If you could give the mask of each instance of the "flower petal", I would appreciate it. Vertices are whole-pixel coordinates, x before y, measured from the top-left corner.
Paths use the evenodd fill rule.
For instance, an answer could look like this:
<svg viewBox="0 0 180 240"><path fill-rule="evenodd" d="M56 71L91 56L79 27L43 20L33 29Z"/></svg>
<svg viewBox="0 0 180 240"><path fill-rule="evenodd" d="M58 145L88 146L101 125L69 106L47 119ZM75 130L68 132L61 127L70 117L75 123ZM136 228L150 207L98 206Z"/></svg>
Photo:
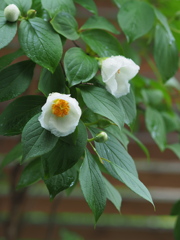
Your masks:
<svg viewBox="0 0 180 240"><path fill-rule="evenodd" d="M109 79L110 80L106 82L106 87L107 91L111 93L113 95L115 95L116 90L117 92L118 85L116 80L114 76L113 76Z"/></svg>
<svg viewBox="0 0 180 240"><path fill-rule="evenodd" d="M117 86L118 84L117 90L114 94L115 97L118 98L127 94L130 92L130 85L128 81L126 81L120 80L122 81L118 81L118 82Z"/></svg>
<svg viewBox="0 0 180 240"><path fill-rule="evenodd" d="M112 58L108 58L102 61L102 70L101 75L102 73L103 82L106 82L110 80L116 73L120 68L121 66L121 61L120 64L117 64L117 58L115 57L110 57Z"/></svg>

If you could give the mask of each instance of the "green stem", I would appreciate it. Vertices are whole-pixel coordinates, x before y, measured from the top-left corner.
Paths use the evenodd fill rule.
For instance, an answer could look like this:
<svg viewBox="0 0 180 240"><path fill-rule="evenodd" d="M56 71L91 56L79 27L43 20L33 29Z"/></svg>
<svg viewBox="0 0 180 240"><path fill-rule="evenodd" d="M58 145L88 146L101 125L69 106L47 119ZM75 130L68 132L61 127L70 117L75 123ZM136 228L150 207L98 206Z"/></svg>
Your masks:
<svg viewBox="0 0 180 240"><path fill-rule="evenodd" d="M88 142L90 142L94 141L95 138L90 138L92 139L87 139Z"/></svg>
<svg viewBox="0 0 180 240"><path fill-rule="evenodd" d="M101 158L96 149L92 144L90 141L90 144L92 148L97 155L100 162L103 164L102 158Z"/></svg>
<svg viewBox="0 0 180 240"><path fill-rule="evenodd" d="M110 163L111 161L107 159L103 158L100 159L104 159L102 160L106 161Z"/></svg>

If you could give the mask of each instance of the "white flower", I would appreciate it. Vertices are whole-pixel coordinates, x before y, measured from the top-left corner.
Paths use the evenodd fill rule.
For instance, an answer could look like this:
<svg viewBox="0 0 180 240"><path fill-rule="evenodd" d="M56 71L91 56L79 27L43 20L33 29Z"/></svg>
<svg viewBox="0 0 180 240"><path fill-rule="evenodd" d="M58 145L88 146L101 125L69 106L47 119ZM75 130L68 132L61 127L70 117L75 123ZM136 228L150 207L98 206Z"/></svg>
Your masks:
<svg viewBox="0 0 180 240"><path fill-rule="evenodd" d="M66 136L70 134L75 131L76 126L78 125L81 114L81 110L78 103L76 99L73 98L69 95L57 93L50 93L45 104L42 108L42 112L38 119L42 127L48 130L57 137Z"/></svg>
<svg viewBox="0 0 180 240"><path fill-rule="evenodd" d="M130 90L130 86L129 81L130 80L137 74L140 68L130 59L128 59L123 56L114 56L107 58L104 60L102 60L102 70L101 68L102 79L106 86L107 91L108 91L117 98L127 94Z"/></svg>
<svg viewBox="0 0 180 240"><path fill-rule="evenodd" d="M7 6L4 10L4 15L7 21L12 22L13 22L17 21L20 14L19 8L14 4L11 4Z"/></svg>

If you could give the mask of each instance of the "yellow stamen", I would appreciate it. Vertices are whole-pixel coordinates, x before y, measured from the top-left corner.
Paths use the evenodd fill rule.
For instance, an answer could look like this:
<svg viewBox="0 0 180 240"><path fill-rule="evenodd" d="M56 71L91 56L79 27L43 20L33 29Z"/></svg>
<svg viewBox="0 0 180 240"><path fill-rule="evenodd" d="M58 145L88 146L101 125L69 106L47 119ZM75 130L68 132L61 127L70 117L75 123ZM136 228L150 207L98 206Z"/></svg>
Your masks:
<svg viewBox="0 0 180 240"><path fill-rule="evenodd" d="M120 74L120 69L116 72L119 74Z"/></svg>
<svg viewBox="0 0 180 240"><path fill-rule="evenodd" d="M59 117L63 117L67 115L68 115L70 108L69 104L66 100L60 99L56 99L55 101L54 99L54 104L52 106L52 113L57 116Z"/></svg>

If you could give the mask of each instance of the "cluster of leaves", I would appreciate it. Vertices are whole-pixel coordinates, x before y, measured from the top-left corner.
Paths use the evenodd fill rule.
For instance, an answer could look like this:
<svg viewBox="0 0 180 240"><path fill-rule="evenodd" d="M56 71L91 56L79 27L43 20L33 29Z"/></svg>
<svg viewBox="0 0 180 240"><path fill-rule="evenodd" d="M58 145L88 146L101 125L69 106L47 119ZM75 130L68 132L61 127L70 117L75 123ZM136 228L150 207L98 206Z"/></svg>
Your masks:
<svg viewBox="0 0 180 240"><path fill-rule="evenodd" d="M172 79L178 68L178 49L176 45L176 39L173 35L166 17L154 6L146 1L133 1L113 0L119 9L117 19L120 27L128 40L121 43L115 35L119 35L119 30L114 27L111 22L98 14L98 10L93 0L8 0L3 0L0 7L0 34L1 38L0 48L7 46L17 33L20 46L19 50L0 58L0 102L14 99L0 116L0 134L5 136L22 135L21 142L3 160L1 167L5 166L15 159L25 166L17 188L25 187L42 179L46 185L52 198L65 189L71 189L79 181L85 198L97 221L106 206L106 199L109 199L120 211L121 199L120 194L105 177L103 173L109 174L123 183L140 196L152 203L152 199L148 190L138 178L137 171L133 160L127 151L128 137L134 138L148 156L148 151L129 129L133 127L136 117L136 110L139 109L145 116L147 128L160 149L171 148L180 158L180 144L168 144L166 140L166 134L173 131L180 132L180 119L174 109L174 103L171 97L172 90L178 93L180 89L176 80ZM138 63L141 57L145 58L153 69L156 76L155 80L149 79L138 75L132 82L132 88L130 93L118 99L111 95L105 88L101 81L97 57L109 57L113 55L123 55L131 58ZM47 96L53 92L68 94L77 99L83 112L80 123L74 133L66 137L58 138L40 126L38 118ZM3 9L10 3L17 5L21 12L20 24L7 22L4 16ZM31 82L36 64L40 65L42 69L38 85L38 89L41 94L21 96L28 88ZM76 19L76 8L79 4L92 14L80 28ZM88 136L94 137L102 130L108 134L108 140L104 142L96 142L88 145ZM63 54L65 50L64 46L67 40L74 42L76 46L70 48ZM12 64L14 60L23 55L27 56L28 60ZM36 10L36 16L31 13L30 9ZM153 56L150 54L153 48Z"/></svg>

